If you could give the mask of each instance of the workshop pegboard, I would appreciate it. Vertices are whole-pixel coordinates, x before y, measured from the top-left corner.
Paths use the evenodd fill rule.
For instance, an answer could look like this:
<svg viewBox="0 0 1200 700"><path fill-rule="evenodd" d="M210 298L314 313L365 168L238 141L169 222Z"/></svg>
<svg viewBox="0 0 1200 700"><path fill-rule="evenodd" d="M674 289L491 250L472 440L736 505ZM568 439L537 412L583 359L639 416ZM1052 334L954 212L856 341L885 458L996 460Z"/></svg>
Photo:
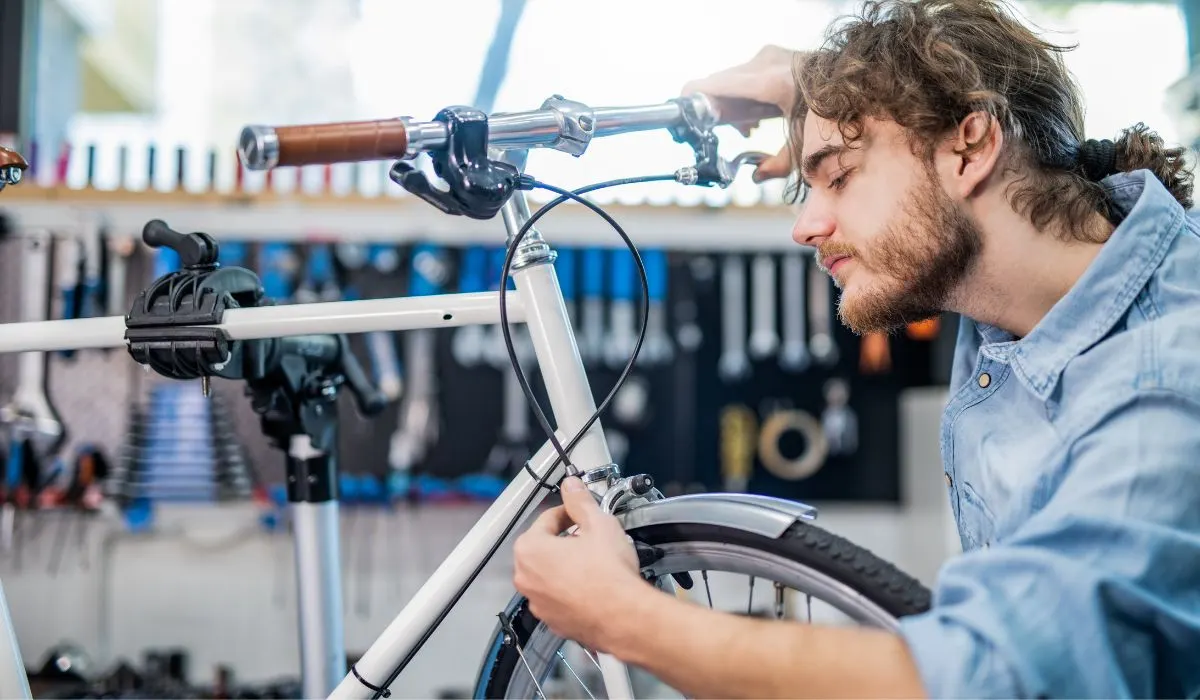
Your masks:
<svg viewBox="0 0 1200 700"><path fill-rule="evenodd" d="M629 390L610 410L605 426L626 471L648 472L674 491L735 489L812 501L899 502L899 395L905 388L943 383L947 343L953 339L953 317L884 339L856 337L836 321L836 290L812 264L811 256L792 249L714 247L706 250L692 242L680 249L648 248L666 257L671 282L662 308L676 354L670 363L638 365ZM505 365L462 366L454 352L456 329L431 330L439 398L435 415L441 430L413 474L451 481L482 472L500 443ZM130 405L147 401L151 387L167 380L142 370L123 349L79 351L71 360L52 353L48 370L51 396L70 434L61 456L69 457L79 445L93 444L117 455L129 434ZM775 316L782 336L789 290L784 279L788 263L804 265L804 292L825 295L824 312L808 307L806 324L824 323L839 353L836 361L799 371L780 362L783 345L749 364L750 373L734 380L723 376L722 341L727 304L722 295L730 259L739 263L741 332L749 340L755 321L754 292L759 267L771 268ZM401 403L392 402L377 418L360 418L347 392L342 392L339 460L343 473L388 476L390 443L400 421ZM760 444L761 430L782 428L774 461L787 461L804 452L815 433L824 427L831 396L848 391L848 405L856 425L853 448L842 454L826 445L827 454L814 465L788 467L811 471L800 478L781 476L781 466L767 464ZM241 383L214 378L211 385L229 411L236 436L256 477L267 485L283 482L285 456L267 443ZM304 267L319 248L336 245L337 231L315 241L275 234L268 240L218 238L231 249L240 245L245 263L273 287L270 257L286 247L295 258L288 265ZM393 273L361 272L340 281L362 299L407 295L414 241L390 244L399 265ZM17 320L21 284L19 256L11 239L0 245L0 321ZM139 243L128 267L127 302L154 277L154 252ZM468 245L440 244L451 282L443 291L456 292ZM609 391L619 372L616 367L594 362L586 364L597 402ZM680 315L686 306L694 316L694 330L703 340L688 360L681 355ZM0 402L10 397L16 381L16 356L0 356ZM527 455L545 439L530 412ZM537 394L548 409L540 376L529 358L524 363ZM367 337L351 336L351 345L367 367ZM557 248L573 250L578 261L596 246L563 245L551 237ZM412 332L390 334L401 356ZM51 317L62 318L62 294L54 295ZM627 416L630 400L647 406L641 416ZM722 211L708 225L737 225ZM510 463L495 475L507 480L518 466ZM605 259L625 254L618 248L604 247ZM573 285L582 289L587 283L576 268ZM746 218L763 227L762 215L750 212ZM687 220L697 213L681 208L679 216ZM887 346L881 369L879 354L881 341ZM453 240L455 234L442 229L442 241ZM671 215L658 211L654 215L667 222ZM575 306L577 329L583 307Z"/></svg>

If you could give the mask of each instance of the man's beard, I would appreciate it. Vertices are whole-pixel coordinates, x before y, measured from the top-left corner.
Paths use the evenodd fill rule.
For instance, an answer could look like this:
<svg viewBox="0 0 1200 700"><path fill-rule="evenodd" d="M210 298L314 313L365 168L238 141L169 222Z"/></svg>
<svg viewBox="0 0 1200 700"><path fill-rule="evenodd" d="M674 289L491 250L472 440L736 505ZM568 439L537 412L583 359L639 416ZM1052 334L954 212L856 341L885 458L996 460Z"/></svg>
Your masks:
<svg viewBox="0 0 1200 700"><path fill-rule="evenodd" d="M954 205L929 175L915 187L903 209L901 223L889 225L865 252L857 249L846 250L841 243L822 245L818 252L819 260L835 254L852 254L858 263L889 278L884 282L858 290L849 299L843 291L838 303L839 319L854 333L864 335L873 332L890 332L904 328L907 324L934 317L945 309L950 296L969 271L982 247L981 235L973 222Z"/></svg>

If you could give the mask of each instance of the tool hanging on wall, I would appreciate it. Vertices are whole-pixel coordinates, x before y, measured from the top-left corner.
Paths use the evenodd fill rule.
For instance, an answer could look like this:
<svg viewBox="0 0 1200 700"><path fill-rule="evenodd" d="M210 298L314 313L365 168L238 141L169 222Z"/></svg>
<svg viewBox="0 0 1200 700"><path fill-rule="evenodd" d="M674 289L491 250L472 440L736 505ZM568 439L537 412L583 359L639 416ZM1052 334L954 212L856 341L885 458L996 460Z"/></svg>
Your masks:
<svg viewBox="0 0 1200 700"><path fill-rule="evenodd" d="M60 290L61 306L61 318L65 320L80 318L87 297L86 280L86 251L83 238L70 237L51 242L54 250L53 256ZM58 351L59 356L69 360L74 359L77 353L73 348Z"/></svg>
<svg viewBox="0 0 1200 700"><path fill-rule="evenodd" d="M867 375L888 373L891 369L890 341L887 334L880 332L872 332L863 337L860 349L859 371L863 374Z"/></svg>
<svg viewBox="0 0 1200 700"><path fill-rule="evenodd" d="M754 257L751 268L752 292L752 327L748 344L749 356L755 360L763 360L775 353L779 345L779 338L776 328L776 295L778 291L776 279L776 261L770 253L760 253Z"/></svg>
<svg viewBox="0 0 1200 700"><path fill-rule="evenodd" d="M77 450L68 485L62 495L59 505L61 509L59 527L52 548L48 571L54 577L60 570L65 553L68 535L73 522L75 533L75 543L79 558L80 567L87 571L89 566L87 538L89 515L99 510L103 498L101 485L109 473L109 463L102 451L94 445L83 445Z"/></svg>
<svg viewBox="0 0 1200 700"><path fill-rule="evenodd" d="M412 488L411 474L425 457L429 448L438 441L440 417L436 360L436 337L434 329L417 329L403 334L404 364L407 370L408 382L399 408L397 429L393 434L389 447L389 464L395 473L410 477L404 487L407 492ZM413 297L439 294L449 277L449 269L442 250L436 245L422 244L414 247L412 254L410 292Z"/></svg>
<svg viewBox="0 0 1200 700"><path fill-rule="evenodd" d="M673 418L672 460L673 464L672 477L663 488L667 496L703 492L705 487L695 477L696 411L696 355L703 342L703 332L698 322L698 310L696 302L696 285L711 283L713 262L706 256L698 256L689 263L685 262L673 277L675 336L678 352L672 367L673 397L671 407Z"/></svg>
<svg viewBox="0 0 1200 700"><path fill-rule="evenodd" d="M609 338L604 347L604 362L610 368L618 368L624 366L633 352L636 341L636 321L635 300L638 295L635 289L635 265L630 251L622 248L609 250Z"/></svg>
<svg viewBox="0 0 1200 700"><path fill-rule="evenodd" d="M44 489L57 478L62 469L56 460L48 471L42 458L38 453L33 440L27 439L9 445L8 460L5 466L4 492L0 495L0 552L12 555L14 569L20 570L22 545L26 538L32 538L40 529L41 520L35 518L26 535L30 512L39 507Z"/></svg>
<svg viewBox="0 0 1200 700"><path fill-rule="evenodd" d="M669 279L669 269L666 252L659 249L649 249L641 252L646 271L649 303L648 307L646 336L638 360L648 366L659 366L670 362L673 358L673 350L667 315Z"/></svg>
<svg viewBox="0 0 1200 700"><path fill-rule="evenodd" d="M489 287L488 271L489 255L487 248L480 246L472 246L463 251L459 271L458 292L463 293L477 293L487 291ZM451 350L456 362L463 367L470 367L479 363L482 358L486 327L478 324L469 324L456 329L453 336Z"/></svg>
<svg viewBox="0 0 1200 700"><path fill-rule="evenodd" d="M858 442L858 417L849 404L850 394L849 382L840 378L833 378L826 382L824 388L826 406L822 414L823 431L829 444L829 452L833 455L849 455L857 452Z"/></svg>
<svg viewBox="0 0 1200 700"><path fill-rule="evenodd" d="M83 259L81 283L82 288L76 313L76 318L91 318L101 314L106 300L105 276L108 256L107 235L104 227L94 220L90 218L81 232L83 251Z"/></svg>
<svg viewBox="0 0 1200 700"><path fill-rule="evenodd" d="M527 400L514 369L509 366L498 368L502 375L502 423L496 439L485 460L483 473L461 478L458 484L459 490L472 496L486 500L494 498L502 491L508 480L526 461L530 455L529 443L530 431Z"/></svg>
<svg viewBox="0 0 1200 700"><path fill-rule="evenodd" d="M128 310L127 297L127 273L129 262L134 253L135 247L133 237L113 234L109 229L104 228L104 248L107 252L103 285L104 291L103 298L104 308L102 316L122 315Z"/></svg>
<svg viewBox="0 0 1200 700"><path fill-rule="evenodd" d="M585 364L598 364L603 362L606 342L604 311L605 275L605 249L589 248L583 252L583 276L581 288L582 296L582 326L578 341L581 358Z"/></svg>
<svg viewBox="0 0 1200 700"><path fill-rule="evenodd" d="M789 372L798 373L808 370L811 360L808 349L808 339L806 327L806 316L807 310L804 279L805 260L801 252L790 252L784 255L782 265L782 314L783 336L778 358L780 367Z"/></svg>
<svg viewBox="0 0 1200 700"><path fill-rule="evenodd" d="M299 303L333 302L342 299L342 292L336 280L332 250L328 244L313 243L307 246L307 253L305 257L304 273L295 289L294 302Z"/></svg>
<svg viewBox="0 0 1200 700"><path fill-rule="evenodd" d="M369 249L367 244L349 241L345 241L335 244L334 249L335 260L341 268L343 273L349 273L358 272L366 266L369 260ZM349 280L342 278L343 286L347 285Z"/></svg>
<svg viewBox="0 0 1200 700"><path fill-rule="evenodd" d="M457 482L457 490L470 496L486 500L494 499L503 489L509 477L526 462L530 455L530 430L527 399L510 361L500 325L496 323L488 345L487 362L501 374L502 388L501 425L496 440L485 459L482 473L462 476ZM528 366L533 357L532 342L525 327L521 325L510 329L515 353L527 373L533 368ZM500 248L492 250L488 278L496 281L495 287L499 287L506 249ZM515 286L511 280L504 280L511 290Z"/></svg>
<svg viewBox="0 0 1200 700"><path fill-rule="evenodd" d="M747 341L746 332L746 281L745 262L742 256L737 254L728 254L723 259L721 265L721 298L722 352L718 362L718 375L727 383L742 381L750 376L751 370L745 347Z"/></svg>
<svg viewBox="0 0 1200 700"><path fill-rule="evenodd" d="M815 361L824 367L831 367L837 364L839 357L837 344L833 333L829 277L820 269L814 255L808 274L809 288L808 292L809 310L813 333L810 339L810 352Z"/></svg>
<svg viewBox="0 0 1200 700"><path fill-rule="evenodd" d="M631 253L623 248L608 250L608 275L609 327L606 339L600 347L604 352L596 357L596 364L602 364L610 370L618 369L627 363L635 347L638 321L635 305L639 296L636 266ZM633 468L627 463L633 445L627 431L643 426L648 417L649 389L644 375L636 364L612 400L611 408L614 421L605 427L606 439L615 444L621 457L617 462L627 468Z"/></svg>
<svg viewBox="0 0 1200 700"><path fill-rule="evenodd" d="M36 492L43 470L42 465L50 461L67 439L67 433L47 394L47 354L40 352L28 352L20 354L17 385L11 400L0 408L0 432L7 445L6 481L7 487L3 517L0 517L0 540L12 544L16 523L14 499L21 483ZM48 231L28 231L19 239L22 277L20 317L22 321L44 321L50 318L50 298L54 285L53 278L52 239Z"/></svg>
<svg viewBox="0 0 1200 700"><path fill-rule="evenodd" d="M808 412L793 408L790 400L771 400L764 403L762 411L765 418L758 436L757 446L758 456L765 470L777 477L789 481L797 481L811 477L823 466L828 454L828 444L820 422ZM803 440L803 447L799 451L785 450L783 443L794 435ZM794 457L785 453L796 452Z"/></svg>
<svg viewBox="0 0 1200 700"><path fill-rule="evenodd" d="M298 256L292 245L280 242L266 242L260 248L259 263L256 269L260 271L260 281L263 287L265 297L277 303L286 303L293 298L300 267ZM160 253L168 249L159 248Z"/></svg>
<svg viewBox="0 0 1200 700"><path fill-rule="evenodd" d="M757 419L753 411L743 404L732 404L723 408L719 415L721 468L724 491L734 493L746 492L754 466L755 442L754 438L757 427Z"/></svg>
<svg viewBox="0 0 1200 700"><path fill-rule="evenodd" d="M375 383L379 391L389 403L399 399L403 391L403 381L402 366L396 348L394 332L386 331L372 331L364 334L365 346ZM364 243L342 242L333 247L334 282L341 290L341 297L346 300L357 300L362 298L358 288L351 280L352 276L361 273L371 260L371 249Z"/></svg>
<svg viewBox="0 0 1200 700"><path fill-rule="evenodd" d="M376 383L381 393L389 403L396 401L402 396L404 388L401 362L396 349L396 337L392 331L373 331L365 334L366 349Z"/></svg>
<svg viewBox="0 0 1200 700"><path fill-rule="evenodd" d="M907 336L911 339L919 341L933 341L938 335L940 331L940 318L936 316L928 319L907 324L906 329Z"/></svg>

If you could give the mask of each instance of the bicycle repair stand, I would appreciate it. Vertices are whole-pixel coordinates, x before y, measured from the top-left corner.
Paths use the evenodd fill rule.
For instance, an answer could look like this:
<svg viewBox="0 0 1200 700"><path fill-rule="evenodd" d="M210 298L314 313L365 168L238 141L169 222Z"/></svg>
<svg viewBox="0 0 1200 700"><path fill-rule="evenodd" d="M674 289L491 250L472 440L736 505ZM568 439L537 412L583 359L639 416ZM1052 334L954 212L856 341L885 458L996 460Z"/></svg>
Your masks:
<svg viewBox="0 0 1200 700"><path fill-rule="evenodd" d="M313 335L233 341L218 325L225 310L266 305L258 276L242 267L219 267L217 243L205 233L179 234L160 221L151 221L143 231L143 240L152 247L169 247L179 253L182 269L161 277L137 296L127 319L126 337L132 357L166 377L182 380L201 379L207 396L210 376L245 381L254 411L260 415L262 428L272 445L286 452L287 494L292 509L298 596L302 686L304 697L327 697L346 674L340 568L337 478L337 402L340 386L348 385L361 415L372 416L383 410L386 400L369 382L344 335Z"/></svg>

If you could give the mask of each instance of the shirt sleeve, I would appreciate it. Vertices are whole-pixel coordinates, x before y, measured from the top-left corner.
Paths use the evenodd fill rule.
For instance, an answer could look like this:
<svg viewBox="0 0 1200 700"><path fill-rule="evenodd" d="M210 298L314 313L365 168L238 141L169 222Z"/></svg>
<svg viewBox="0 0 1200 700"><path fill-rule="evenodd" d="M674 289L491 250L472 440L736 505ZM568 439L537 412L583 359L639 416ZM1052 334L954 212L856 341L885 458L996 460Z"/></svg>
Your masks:
<svg viewBox="0 0 1200 700"><path fill-rule="evenodd" d="M1194 697L1200 689L1200 665L1193 656L1200 647L1200 404L1196 399L1161 390L1140 396L1111 411L1071 447L1064 470L1047 476L1041 492L1053 494L1042 508L1010 534L988 548L955 557L939 572L931 611L901 620L901 631L930 697Z"/></svg>

